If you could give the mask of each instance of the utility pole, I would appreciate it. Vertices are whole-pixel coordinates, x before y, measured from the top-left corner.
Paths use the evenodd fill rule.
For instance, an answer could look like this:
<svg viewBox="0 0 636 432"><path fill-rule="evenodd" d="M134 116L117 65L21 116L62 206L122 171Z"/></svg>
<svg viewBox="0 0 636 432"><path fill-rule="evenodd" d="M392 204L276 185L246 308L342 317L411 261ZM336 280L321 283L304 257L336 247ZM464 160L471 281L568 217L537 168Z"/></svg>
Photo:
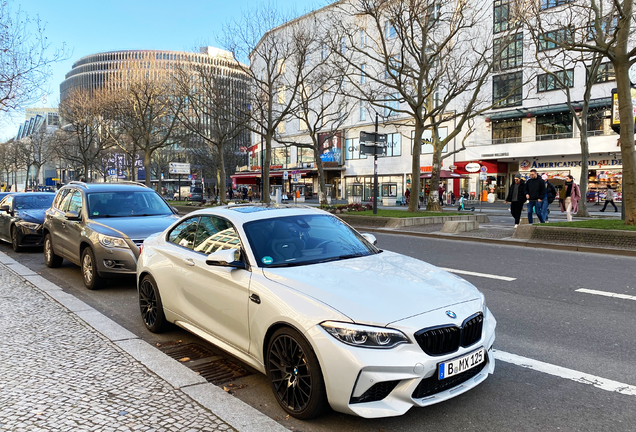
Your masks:
<svg viewBox="0 0 636 432"><path fill-rule="evenodd" d="M378 172L377 151L377 147L374 152L374 182L373 191L374 195L373 204L373 214L377 216L377 208L378 186L378 177L377 170ZM378 145L377 139L378 133L378 114L376 111L375 124L375 145Z"/></svg>

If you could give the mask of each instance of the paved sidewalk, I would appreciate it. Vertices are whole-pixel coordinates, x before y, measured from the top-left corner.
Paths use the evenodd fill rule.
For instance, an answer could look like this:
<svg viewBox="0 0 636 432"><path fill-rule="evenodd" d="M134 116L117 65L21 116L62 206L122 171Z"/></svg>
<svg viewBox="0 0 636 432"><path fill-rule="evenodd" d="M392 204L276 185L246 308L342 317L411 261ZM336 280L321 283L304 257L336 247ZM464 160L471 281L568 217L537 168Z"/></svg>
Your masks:
<svg viewBox="0 0 636 432"><path fill-rule="evenodd" d="M0 431L229 431L287 431L282 426L197 375L88 306L0 252Z"/></svg>

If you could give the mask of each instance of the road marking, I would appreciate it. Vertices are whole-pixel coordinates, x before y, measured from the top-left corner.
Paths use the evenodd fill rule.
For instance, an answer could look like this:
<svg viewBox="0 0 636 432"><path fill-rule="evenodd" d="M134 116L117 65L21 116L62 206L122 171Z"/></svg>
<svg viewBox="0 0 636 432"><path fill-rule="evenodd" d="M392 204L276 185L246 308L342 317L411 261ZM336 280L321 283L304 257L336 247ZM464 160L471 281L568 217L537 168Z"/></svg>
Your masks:
<svg viewBox="0 0 636 432"><path fill-rule="evenodd" d="M517 279L515 278L488 274L466 271L447 268L439 268L448 272L459 274L475 276L493 279L508 281L514 281Z"/></svg>
<svg viewBox="0 0 636 432"><path fill-rule="evenodd" d="M502 361L555 376L571 380L579 383L591 385L603 390L631 396L636 396L636 386L631 385L599 377L570 369L558 366L532 359L497 350L493 350L496 359Z"/></svg>
<svg viewBox="0 0 636 432"><path fill-rule="evenodd" d="M577 289L576 292L586 293L590 294L603 296L616 298L630 300L636 300L636 296L630 296L630 295L614 293L602 291L586 289L582 288L583 289Z"/></svg>

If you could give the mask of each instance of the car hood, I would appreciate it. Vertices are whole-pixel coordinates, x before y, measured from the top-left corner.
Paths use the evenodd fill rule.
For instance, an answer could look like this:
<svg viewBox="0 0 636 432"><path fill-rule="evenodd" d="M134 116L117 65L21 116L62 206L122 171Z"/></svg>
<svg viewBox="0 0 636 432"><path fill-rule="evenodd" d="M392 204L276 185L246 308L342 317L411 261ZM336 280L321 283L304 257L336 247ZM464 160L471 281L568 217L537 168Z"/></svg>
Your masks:
<svg viewBox="0 0 636 432"><path fill-rule="evenodd" d="M266 278L301 292L326 304L358 323L377 325L385 325L437 309L481 298L481 294L473 285L462 279L425 262L396 253L386 251L379 254L359 258L295 267L263 269Z"/></svg>
<svg viewBox="0 0 636 432"><path fill-rule="evenodd" d="M88 224L91 229L101 234L119 237L126 236L131 239L140 240L145 239L152 234L160 232L164 230L180 218L175 215L161 215L159 216L145 216L112 218L104 218L92 219Z"/></svg>
<svg viewBox="0 0 636 432"><path fill-rule="evenodd" d="M44 222L46 209L30 209L26 210L16 210L15 216L21 219L26 222L42 224Z"/></svg>

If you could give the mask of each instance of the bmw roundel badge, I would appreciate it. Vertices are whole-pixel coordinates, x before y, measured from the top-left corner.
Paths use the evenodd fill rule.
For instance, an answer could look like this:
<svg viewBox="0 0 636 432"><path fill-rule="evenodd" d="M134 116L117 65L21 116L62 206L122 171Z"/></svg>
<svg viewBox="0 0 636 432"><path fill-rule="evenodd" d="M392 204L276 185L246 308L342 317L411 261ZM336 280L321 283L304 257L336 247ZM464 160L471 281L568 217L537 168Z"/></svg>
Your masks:
<svg viewBox="0 0 636 432"><path fill-rule="evenodd" d="M452 312L454 311L449 310L447 312L446 310L446 315L453 319L455 319L457 317L456 313Z"/></svg>

